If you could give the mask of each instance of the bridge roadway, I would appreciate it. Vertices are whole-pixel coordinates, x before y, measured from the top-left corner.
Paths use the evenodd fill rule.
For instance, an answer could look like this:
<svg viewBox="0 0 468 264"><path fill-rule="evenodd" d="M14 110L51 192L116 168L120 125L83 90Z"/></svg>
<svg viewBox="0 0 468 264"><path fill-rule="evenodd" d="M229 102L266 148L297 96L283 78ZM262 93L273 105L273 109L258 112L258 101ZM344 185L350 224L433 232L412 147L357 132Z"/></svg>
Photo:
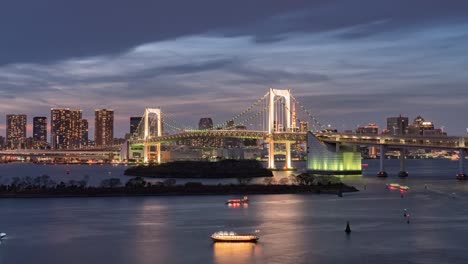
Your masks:
<svg viewBox="0 0 468 264"><path fill-rule="evenodd" d="M432 136L406 135L402 136L378 135L365 135L334 133L312 133L322 141L330 143L338 143L358 145L384 145L388 148L417 148L440 149L454 149L467 148L468 144L468 137ZM235 138L272 140L279 143L286 141L307 141L307 132L274 132L271 136L265 131L243 130L189 130L181 133L149 138L146 142L149 143L163 143L172 142L180 140L206 138ZM141 144L145 143L141 138L137 140L131 140L130 143L135 144Z"/></svg>
<svg viewBox="0 0 468 264"><path fill-rule="evenodd" d="M430 136L410 136L366 135L347 134L337 133L312 133L322 141L330 143L336 143L360 145L384 145L388 148L415 148L438 149L468 149L468 137ZM298 141L307 141L307 132L274 132L271 136L265 131L243 130L190 130L181 133L150 138L146 143L166 143L180 140L204 138L232 138L273 140L275 143ZM55 150L6 150L0 151L0 156L53 156L57 157L64 156L89 157L108 157L119 151L119 147L107 149ZM131 144L143 144L145 140L139 139L130 141Z"/></svg>

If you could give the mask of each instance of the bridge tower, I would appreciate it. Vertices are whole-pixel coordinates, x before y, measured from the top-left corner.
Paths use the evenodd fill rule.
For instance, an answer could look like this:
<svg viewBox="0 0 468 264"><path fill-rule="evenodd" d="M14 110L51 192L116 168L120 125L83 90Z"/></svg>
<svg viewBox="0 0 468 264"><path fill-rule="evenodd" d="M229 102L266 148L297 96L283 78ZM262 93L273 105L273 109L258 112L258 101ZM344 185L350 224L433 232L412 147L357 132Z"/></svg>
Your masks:
<svg viewBox="0 0 468 264"><path fill-rule="evenodd" d="M275 169L274 157L275 153L275 148L274 146L275 142L272 135L273 133L278 132L275 126L275 97L283 97L285 102L281 109L285 116L286 122L283 126L284 126L284 131L290 132L292 127L291 118L291 96L290 89L282 89L284 90L270 88L269 95L269 110L268 121L269 151L268 168ZM291 163L291 141L285 141L286 157L286 168L288 169L292 168ZM284 143L282 142L276 142L279 143Z"/></svg>
<svg viewBox="0 0 468 264"><path fill-rule="evenodd" d="M150 122L149 118L150 114L156 114L157 116L157 135L155 136L159 137L162 136L161 108L145 108L145 112L143 117L144 133L143 131L144 147L144 161L145 163L149 162L149 158L152 151L151 150L151 146L155 146L156 148L156 158L158 165L161 161L161 143L156 143L152 144L148 142L151 138L150 131Z"/></svg>

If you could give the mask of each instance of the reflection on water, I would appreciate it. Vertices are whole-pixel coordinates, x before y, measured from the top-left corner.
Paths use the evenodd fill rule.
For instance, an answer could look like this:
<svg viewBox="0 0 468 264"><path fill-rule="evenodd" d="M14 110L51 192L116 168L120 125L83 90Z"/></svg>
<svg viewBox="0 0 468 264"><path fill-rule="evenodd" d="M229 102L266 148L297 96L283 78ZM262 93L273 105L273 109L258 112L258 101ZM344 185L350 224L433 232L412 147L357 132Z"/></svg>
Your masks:
<svg viewBox="0 0 468 264"><path fill-rule="evenodd" d="M248 263L252 263L254 259L258 259L262 253L261 244L259 244L248 242L235 243L223 242L214 242L213 245L213 255L214 263L234 263L239 264Z"/></svg>

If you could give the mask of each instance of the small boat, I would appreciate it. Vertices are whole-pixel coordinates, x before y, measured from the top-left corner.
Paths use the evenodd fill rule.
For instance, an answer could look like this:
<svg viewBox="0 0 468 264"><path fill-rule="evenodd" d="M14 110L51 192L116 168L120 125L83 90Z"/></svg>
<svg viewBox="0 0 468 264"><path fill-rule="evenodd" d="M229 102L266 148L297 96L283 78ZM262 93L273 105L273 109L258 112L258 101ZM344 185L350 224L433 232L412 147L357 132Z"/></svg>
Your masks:
<svg viewBox="0 0 468 264"><path fill-rule="evenodd" d="M389 183L391 184L387 184L387 187L390 189L399 189L400 187L400 185L396 183Z"/></svg>
<svg viewBox="0 0 468 264"><path fill-rule="evenodd" d="M0 233L0 239L2 239L6 237L6 233Z"/></svg>
<svg viewBox="0 0 468 264"><path fill-rule="evenodd" d="M411 188L408 186L401 185L400 184L399 189L403 191L407 191Z"/></svg>
<svg viewBox="0 0 468 264"><path fill-rule="evenodd" d="M256 242L260 239L257 235L253 234L238 234L234 232L220 231L211 235L212 240L215 242Z"/></svg>
<svg viewBox="0 0 468 264"><path fill-rule="evenodd" d="M249 197L245 196L241 199L230 199L226 201L226 204L229 205L236 205L247 204L248 202L248 198Z"/></svg>

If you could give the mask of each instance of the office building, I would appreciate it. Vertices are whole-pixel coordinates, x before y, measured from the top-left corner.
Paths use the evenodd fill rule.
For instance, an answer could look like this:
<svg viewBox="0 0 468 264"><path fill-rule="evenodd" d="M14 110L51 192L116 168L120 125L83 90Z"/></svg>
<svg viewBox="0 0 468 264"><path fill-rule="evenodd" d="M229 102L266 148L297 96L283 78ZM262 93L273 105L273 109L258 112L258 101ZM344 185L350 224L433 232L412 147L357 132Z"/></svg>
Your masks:
<svg viewBox="0 0 468 264"><path fill-rule="evenodd" d="M204 118L200 118L199 122L199 126L198 124L200 130L209 130L213 129L213 123L212 118L206 117Z"/></svg>
<svg viewBox="0 0 468 264"><path fill-rule="evenodd" d="M360 134L373 135L378 134L378 126L374 123L369 123L368 125L364 126L359 126L356 130L356 134Z"/></svg>
<svg viewBox="0 0 468 264"><path fill-rule="evenodd" d="M22 114L17 115L15 114L7 114L6 117L7 125L6 136L7 140L6 144L8 149L18 149L25 148L26 134L26 127L27 119L26 115Z"/></svg>
<svg viewBox="0 0 468 264"><path fill-rule="evenodd" d="M82 135L81 145L84 146L88 146L89 142L89 127L88 120L86 119L82 119Z"/></svg>
<svg viewBox="0 0 468 264"><path fill-rule="evenodd" d="M75 149L81 147L82 139L82 110L72 110L68 108L51 108L51 147L54 149Z"/></svg>
<svg viewBox="0 0 468 264"><path fill-rule="evenodd" d="M114 115L114 111L111 109L95 109L95 125L94 129L95 131L95 147L102 147L109 146L113 145L113 135Z"/></svg>
<svg viewBox="0 0 468 264"><path fill-rule="evenodd" d="M47 117L34 117L33 120L33 128L32 147L36 149L44 149L47 145Z"/></svg>
<svg viewBox="0 0 468 264"><path fill-rule="evenodd" d="M390 135L403 135L408 134L408 117L404 117L400 115L401 116L395 117L388 117L387 120L387 131L388 129Z"/></svg>

